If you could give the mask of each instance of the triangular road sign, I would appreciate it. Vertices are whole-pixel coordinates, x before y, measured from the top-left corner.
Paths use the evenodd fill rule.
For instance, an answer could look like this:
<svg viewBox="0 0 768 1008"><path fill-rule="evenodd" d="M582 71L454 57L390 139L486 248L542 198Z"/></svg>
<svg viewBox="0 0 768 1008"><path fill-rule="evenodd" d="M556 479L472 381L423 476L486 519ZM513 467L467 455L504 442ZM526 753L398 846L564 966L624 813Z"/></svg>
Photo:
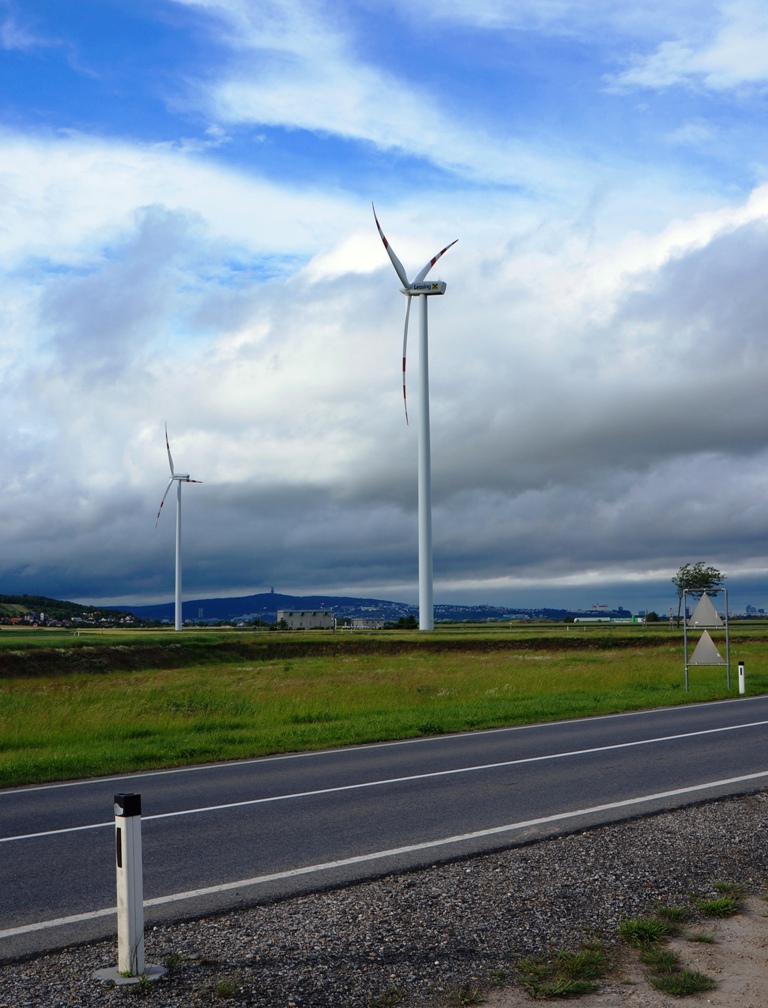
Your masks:
<svg viewBox="0 0 768 1008"><path fill-rule="evenodd" d="M703 593L688 623L689 626L705 626L718 627L723 626L723 621L717 613L709 596Z"/></svg>
<svg viewBox="0 0 768 1008"><path fill-rule="evenodd" d="M719 653L707 630L704 630L689 662L689 665L726 665L725 661Z"/></svg>

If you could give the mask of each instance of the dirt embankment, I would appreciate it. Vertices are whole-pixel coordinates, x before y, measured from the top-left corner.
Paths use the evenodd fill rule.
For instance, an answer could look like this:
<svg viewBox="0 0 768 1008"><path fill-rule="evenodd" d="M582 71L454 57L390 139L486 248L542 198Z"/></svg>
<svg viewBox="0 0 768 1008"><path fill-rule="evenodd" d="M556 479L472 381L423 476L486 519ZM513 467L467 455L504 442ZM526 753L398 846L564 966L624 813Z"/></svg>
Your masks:
<svg viewBox="0 0 768 1008"><path fill-rule="evenodd" d="M390 655L419 652L432 653L472 653L538 651L594 651L662 647L680 642L663 635L645 635L641 638L615 638L607 635L535 636L520 638L465 638L437 637L424 640L409 638L341 635L293 639L289 634L271 633L258 640L207 641L198 639L168 644L138 642L122 645L73 644L63 647L30 647L19 649L0 649L0 678L63 675L79 672L97 674L141 669L186 667L195 665L251 661L264 661L308 657L325 657L379 654Z"/></svg>

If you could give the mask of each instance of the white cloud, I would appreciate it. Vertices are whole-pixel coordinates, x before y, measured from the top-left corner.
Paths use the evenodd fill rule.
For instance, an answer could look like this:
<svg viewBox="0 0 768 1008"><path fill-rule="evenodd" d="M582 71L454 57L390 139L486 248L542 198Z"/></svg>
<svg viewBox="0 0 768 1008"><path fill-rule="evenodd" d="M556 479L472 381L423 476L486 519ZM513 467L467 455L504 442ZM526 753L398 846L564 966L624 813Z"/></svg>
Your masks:
<svg viewBox="0 0 768 1008"><path fill-rule="evenodd" d="M763 85L768 77L768 12L762 0L650 0L630 5L619 0L596 0L587 4L573 0L480 0L470 6L460 0L449 0L428 9L427 16L447 22L464 23L478 30L510 30L575 37L597 46L606 45L612 49L612 59L629 63L629 68L610 78L618 86L662 89L679 83L720 91L752 85ZM403 16L417 18L413 6L395 0Z"/></svg>
<svg viewBox="0 0 768 1008"><path fill-rule="evenodd" d="M711 123L701 119L695 119L685 123L668 133L666 138L668 142L675 145L696 147L710 144L717 139L717 132Z"/></svg>
<svg viewBox="0 0 768 1008"><path fill-rule="evenodd" d="M722 91L749 86L764 86L768 79L768 10L760 0L727 0L720 5L719 16L711 21L689 26L689 31L664 39L651 54L635 57L630 68L616 77L618 85L661 89L680 84L692 85L716 91Z"/></svg>
<svg viewBox="0 0 768 1008"><path fill-rule="evenodd" d="M484 30L508 29L578 36L594 40L598 31L601 38L619 36L633 38L656 37L662 25L664 31L670 32L710 18L719 6L718 0L647 0L641 3L628 4L620 0L592 0L586 3L581 0L478 0L470 5L461 0L449 0L420 9L401 0L392 0L405 17L422 19L426 17L458 23Z"/></svg>
<svg viewBox="0 0 768 1008"><path fill-rule="evenodd" d="M337 232L351 223L351 203L337 195L289 188L208 161L169 145L137 145L79 135L20 136L5 132L0 138L0 182L5 193L3 230L0 234L0 260L9 263L22 256L46 257L75 264L101 246L113 228L127 226L136 207L153 204L201 213L215 234L236 241L236 249L305 256L333 240Z"/></svg>
<svg viewBox="0 0 768 1008"><path fill-rule="evenodd" d="M303 0L278 0L266 5L253 5L241 0L173 0L180 4L201 8L217 17L222 38L232 47L232 64L199 82L194 100L214 121L228 125L249 124L305 131L373 145L382 150L425 159L439 168L471 180L526 186L539 193L555 189L572 192L574 171L561 157L553 158L544 146L507 135L503 129L491 132L415 80L399 77L358 52L360 48L352 34L342 30L334 9Z"/></svg>
<svg viewBox="0 0 768 1008"><path fill-rule="evenodd" d="M23 52L27 52L36 48L45 47L57 44L36 33L33 28L18 15L16 3L11 0L0 0L0 48L8 51L15 50Z"/></svg>

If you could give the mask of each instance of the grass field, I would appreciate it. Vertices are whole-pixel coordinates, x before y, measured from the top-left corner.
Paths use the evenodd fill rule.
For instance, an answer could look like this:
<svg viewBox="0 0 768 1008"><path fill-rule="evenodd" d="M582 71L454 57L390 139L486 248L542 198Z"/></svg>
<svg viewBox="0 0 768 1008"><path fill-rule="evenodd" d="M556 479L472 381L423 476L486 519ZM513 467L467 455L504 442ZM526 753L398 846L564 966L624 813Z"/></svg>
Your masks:
<svg viewBox="0 0 768 1008"><path fill-rule="evenodd" d="M59 641L47 631L0 632L0 787L110 773L590 715L727 697L725 668L692 668L690 693L685 692L681 633L635 627L567 630L561 625L551 628L451 628L430 634L348 635L221 632L136 634L107 631ZM768 655L763 628L741 628L731 635L732 695L736 695L736 660L747 663L747 694L768 693Z"/></svg>

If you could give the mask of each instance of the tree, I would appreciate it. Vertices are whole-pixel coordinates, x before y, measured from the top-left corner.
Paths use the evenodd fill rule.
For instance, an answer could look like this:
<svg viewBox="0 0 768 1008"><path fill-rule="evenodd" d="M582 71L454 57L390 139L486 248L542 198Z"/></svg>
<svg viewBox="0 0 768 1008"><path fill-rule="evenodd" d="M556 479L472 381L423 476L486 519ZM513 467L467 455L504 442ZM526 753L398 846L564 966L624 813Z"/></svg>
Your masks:
<svg viewBox="0 0 768 1008"><path fill-rule="evenodd" d="M705 566L704 561L699 561L692 564L683 564L671 579L676 588L678 599L677 623L679 627L683 595L686 591L700 597L704 594L715 595L726 576L712 566Z"/></svg>
<svg viewBox="0 0 768 1008"><path fill-rule="evenodd" d="M384 629L418 629L419 625L416 616L410 613L408 616L402 616L395 622L389 622L384 624Z"/></svg>

